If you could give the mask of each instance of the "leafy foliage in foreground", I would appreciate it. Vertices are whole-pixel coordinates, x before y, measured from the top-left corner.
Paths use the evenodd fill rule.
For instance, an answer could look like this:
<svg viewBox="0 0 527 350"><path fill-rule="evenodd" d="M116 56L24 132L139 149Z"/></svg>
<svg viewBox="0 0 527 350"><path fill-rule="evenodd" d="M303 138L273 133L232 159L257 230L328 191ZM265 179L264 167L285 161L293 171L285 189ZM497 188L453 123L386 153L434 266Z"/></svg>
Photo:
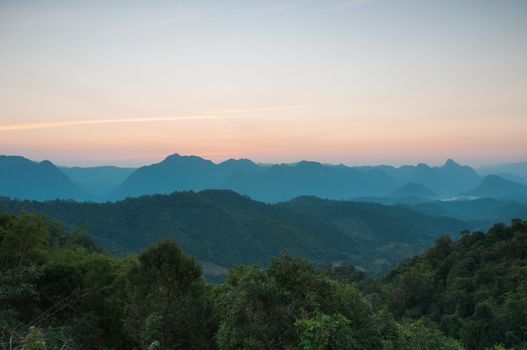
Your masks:
<svg viewBox="0 0 527 350"><path fill-rule="evenodd" d="M226 282L214 291L214 298L219 326L216 338L220 349L301 349L305 350L346 349L463 349L456 341L445 337L440 332L421 323L401 324L394 321L388 313L374 311L355 285L331 279L306 260L298 259L285 254L271 263L266 271L249 267L240 267L231 270Z"/></svg>
<svg viewBox="0 0 527 350"><path fill-rule="evenodd" d="M494 226L485 234L481 232L470 233L465 232L458 241L453 241L448 237L440 238L436 244L421 256L401 265L376 284L376 290L385 302L385 308L399 319L428 319L436 323L445 334L461 340L468 349L482 349L499 344L520 349L527 348L527 221L513 220L511 227L500 224Z"/></svg>
<svg viewBox="0 0 527 350"><path fill-rule="evenodd" d="M99 251L82 232L64 230L61 226L35 215L26 213L19 215L0 215L0 347L7 349L300 349L462 349L457 342L444 336L433 327L422 322L398 323L387 312L376 312L361 294L356 286L345 281L357 278L357 272L348 266L330 274L308 262L286 254L274 260L267 270L251 267L238 267L231 270L226 283L218 286L207 286L201 275L201 268L193 258L186 256L173 240L163 240L150 247L137 257L116 258ZM345 272L353 275L346 279Z"/></svg>

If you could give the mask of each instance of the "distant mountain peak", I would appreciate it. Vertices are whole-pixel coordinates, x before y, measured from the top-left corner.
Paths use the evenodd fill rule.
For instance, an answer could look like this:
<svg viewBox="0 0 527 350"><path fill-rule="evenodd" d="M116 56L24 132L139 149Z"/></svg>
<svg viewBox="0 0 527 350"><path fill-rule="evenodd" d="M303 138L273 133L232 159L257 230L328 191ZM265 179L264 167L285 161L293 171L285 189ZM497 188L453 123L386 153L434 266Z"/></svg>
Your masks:
<svg viewBox="0 0 527 350"><path fill-rule="evenodd" d="M506 181L506 180L497 175L493 174L489 175L488 175L483 178L482 182L486 182L497 181L503 182Z"/></svg>
<svg viewBox="0 0 527 350"><path fill-rule="evenodd" d="M251 160L246 158L242 158L238 159L231 158L220 163L224 165L233 164L242 164L255 165L255 163Z"/></svg>
<svg viewBox="0 0 527 350"><path fill-rule="evenodd" d="M47 160L40 162L36 162L20 156L0 156L0 195L15 198L44 200L61 198L59 199L81 198L83 195L70 179L51 162Z"/></svg>
<svg viewBox="0 0 527 350"><path fill-rule="evenodd" d="M447 159L443 166L444 167L457 167L461 166L460 164L453 160L454 159L448 158L450 159Z"/></svg>
<svg viewBox="0 0 527 350"><path fill-rule="evenodd" d="M192 155L181 155L177 153L170 155L164 159L166 160L172 160L189 159L196 159L205 160L205 159L198 156Z"/></svg>
<svg viewBox="0 0 527 350"><path fill-rule="evenodd" d="M318 162L304 160L297 163L296 162L296 166L304 168L318 168L322 167L322 164Z"/></svg>
<svg viewBox="0 0 527 350"><path fill-rule="evenodd" d="M56 168L56 167L51 161L47 160L44 160L40 162L40 165L47 167L49 167Z"/></svg>
<svg viewBox="0 0 527 350"><path fill-rule="evenodd" d="M419 183L409 182L395 190L390 193L390 196L395 197L417 197L430 198L434 198L438 197L436 193L424 185Z"/></svg>
<svg viewBox="0 0 527 350"><path fill-rule="evenodd" d="M177 158L181 157L181 155L177 153L173 153L173 154L168 155L165 159Z"/></svg>
<svg viewBox="0 0 527 350"><path fill-rule="evenodd" d="M508 180L496 175L488 175L483 178L480 185L476 189L462 194L467 195L482 197L495 197L514 196L527 195L527 186L513 181Z"/></svg>
<svg viewBox="0 0 527 350"><path fill-rule="evenodd" d="M194 164L212 165L215 164L211 161L198 156L192 155L182 155L175 153L165 158L164 160L156 164L179 166Z"/></svg>

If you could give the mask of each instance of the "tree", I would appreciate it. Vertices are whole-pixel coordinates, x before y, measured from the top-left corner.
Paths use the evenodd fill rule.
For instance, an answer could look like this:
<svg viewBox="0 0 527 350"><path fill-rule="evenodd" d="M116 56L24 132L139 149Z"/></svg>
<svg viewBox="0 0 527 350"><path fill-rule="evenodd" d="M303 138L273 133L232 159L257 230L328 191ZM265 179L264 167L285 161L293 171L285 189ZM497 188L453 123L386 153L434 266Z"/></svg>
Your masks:
<svg viewBox="0 0 527 350"><path fill-rule="evenodd" d="M22 350L47 350L47 348L44 335L40 329L32 326L29 330L28 334L23 338L22 343Z"/></svg>
<svg viewBox="0 0 527 350"><path fill-rule="evenodd" d="M501 337L501 330L497 320L493 312L492 307L489 303L484 302L477 305L475 312L464 331L464 342L469 350L481 350L499 344Z"/></svg>
<svg viewBox="0 0 527 350"><path fill-rule="evenodd" d="M138 257L136 265L130 271L128 279L130 293L125 318L125 326L131 338L135 339L136 345L144 349L159 342L159 349L206 349L210 344L212 338L209 327L210 321L210 312L204 282L201 277L201 267L194 258L185 256L177 244L171 240L164 240L150 247Z"/></svg>
<svg viewBox="0 0 527 350"><path fill-rule="evenodd" d="M298 320L295 324L298 330L300 338L300 345L302 350L318 350L359 349L352 336L351 323L347 318L340 314L331 315L317 314L313 318Z"/></svg>

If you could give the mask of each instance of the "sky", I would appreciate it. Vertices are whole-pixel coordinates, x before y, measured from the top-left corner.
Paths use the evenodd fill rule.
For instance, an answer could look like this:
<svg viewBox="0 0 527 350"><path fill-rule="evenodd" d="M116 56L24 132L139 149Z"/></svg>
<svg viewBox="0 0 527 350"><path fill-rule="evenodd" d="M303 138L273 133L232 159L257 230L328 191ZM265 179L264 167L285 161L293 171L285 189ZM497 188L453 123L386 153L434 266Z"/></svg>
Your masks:
<svg viewBox="0 0 527 350"><path fill-rule="evenodd" d="M156 162L173 153L192 154L216 161L232 158L249 158L259 162L292 162L304 159L351 165L441 163L448 158L472 165L527 161L527 0L330 0L120 1L0 0L0 154L17 154L36 160L48 159L62 165L141 165Z"/></svg>

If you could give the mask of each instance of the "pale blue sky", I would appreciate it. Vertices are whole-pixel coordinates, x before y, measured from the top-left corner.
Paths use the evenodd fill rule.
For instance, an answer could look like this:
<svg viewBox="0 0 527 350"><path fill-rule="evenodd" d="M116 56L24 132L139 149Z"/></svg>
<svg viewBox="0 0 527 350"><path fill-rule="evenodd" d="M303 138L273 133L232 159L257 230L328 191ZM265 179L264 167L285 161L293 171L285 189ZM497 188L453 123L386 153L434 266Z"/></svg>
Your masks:
<svg viewBox="0 0 527 350"><path fill-rule="evenodd" d="M526 159L527 145L527 0L477 0L203 1L40 1L0 1L0 153L20 154L36 159L48 158L66 164L118 163L135 165L158 160L168 153L197 154L215 160L245 156L263 162L309 159L350 164L436 162L452 157L472 165Z"/></svg>

